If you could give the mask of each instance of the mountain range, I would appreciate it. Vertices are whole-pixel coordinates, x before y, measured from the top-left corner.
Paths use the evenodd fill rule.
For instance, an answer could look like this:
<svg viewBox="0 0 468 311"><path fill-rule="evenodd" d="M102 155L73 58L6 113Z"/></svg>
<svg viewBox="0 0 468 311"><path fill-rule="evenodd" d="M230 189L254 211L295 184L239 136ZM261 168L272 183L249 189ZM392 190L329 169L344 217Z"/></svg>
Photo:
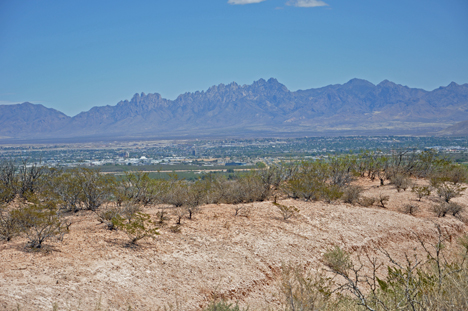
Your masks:
<svg viewBox="0 0 468 311"><path fill-rule="evenodd" d="M292 91L272 77L268 80L261 79L250 85L240 85L234 82L227 85L220 84L205 91L181 94L174 100L163 99L160 94L135 94L131 100L121 101L114 106L94 107L73 117L68 116L59 111L36 104L26 103L14 105L0 105L0 139L15 140L68 138L83 139L107 138L111 139L231 136L262 136L337 135L424 134L438 132L458 122L468 120L468 84L459 85L454 82L431 91L403 86L386 80L376 85L361 79L353 79L346 83L305 90Z"/></svg>

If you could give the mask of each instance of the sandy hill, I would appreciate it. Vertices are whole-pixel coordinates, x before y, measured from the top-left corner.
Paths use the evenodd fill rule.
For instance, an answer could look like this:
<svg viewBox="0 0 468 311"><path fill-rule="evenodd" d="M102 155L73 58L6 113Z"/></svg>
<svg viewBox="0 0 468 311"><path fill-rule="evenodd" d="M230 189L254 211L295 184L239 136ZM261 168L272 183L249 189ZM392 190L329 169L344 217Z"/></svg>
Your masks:
<svg viewBox="0 0 468 311"><path fill-rule="evenodd" d="M468 232L467 224L454 217L436 218L429 208L437 198L432 196L418 202L415 195L408 191L399 193L390 185L379 187L377 182L359 181L365 188L364 196L390 194L388 208L374 206L369 208L341 203L306 202L287 199L280 202L299 208L297 217L285 221L271 201L250 204L236 217L231 205L206 205L193 220L184 219L180 232L170 231L175 222L174 216L160 229L161 235L155 240L141 241L138 247L126 247L127 237L121 232L107 231L92 212L81 212L68 216L72 224L62 242L48 242L48 252L26 252L23 239L16 239L12 242L0 244L0 310L48 310L52 310L54 304L61 310L129 310L156 310L170 305L179 306L178 310L201 310L215 296L250 305L250 310L263 310L278 307L281 299L278 293L278 277L283 263L296 263L313 270L322 269L321 256L331 245L337 244L354 253L366 251L371 252L381 246L400 259L405 251L412 252L419 245L414 233L427 240L435 238L434 222L440 224L445 232L456 235ZM401 213L398 209L407 202L419 204L420 210L415 217ZM453 201L468 204L468 192ZM160 208L151 206L146 212L155 215Z"/></svg>

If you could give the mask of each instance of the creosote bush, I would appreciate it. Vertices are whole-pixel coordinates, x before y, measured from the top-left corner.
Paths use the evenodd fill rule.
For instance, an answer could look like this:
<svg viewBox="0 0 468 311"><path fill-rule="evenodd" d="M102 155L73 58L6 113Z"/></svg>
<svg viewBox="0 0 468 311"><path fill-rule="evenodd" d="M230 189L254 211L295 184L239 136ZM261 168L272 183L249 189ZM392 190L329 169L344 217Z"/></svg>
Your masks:
<svg viewBox="0 0 468 311"><path fill-rule="evenodd" d="M345 203L355 204L359 202L360 200L361 192L363 191L361 187L357 186L348 186L344 191L343 196L342 198Z"/></svg>
<svg viewBox="0 0 468 311"><path fill-rule="evenodd" d="M28 247L35 249L40 249L45 241L54 238L61 238L66 232L68 227L58 213L54 202L41 202L35 198L31 204L23 204L23 206L16 210L12 211L12 217L16 219L20 229L20 231L26 235L28 239Z"/></svg>
<svg viewBox="0 0 468 311"><path fill-rule="evenodd" d="M417 196L419 201L421 201L421 199L430 195L431 194L431 190L429 186L416 186L412 188L412 192L414 192Z"/></svg>
<svg viewBox="0 0 468 311"><path fill-rule="evenodd" d="M338 246L333 247L323 254L323 260L328 272L334 274L333 278L328 277L324 270L312 273L299 266L283 266L279 285L283 300L284 310L367 310L372 311L395 310L415 311L432 310L454 310L458 311L467 310L468 306L468 234L458 239L458 255L449 256L446 245L452 241L452 236L448 235L440 226L436 226L437 236L433 241L425 241L420 236L415 235L420 245L420 249L425 255L411 254L404 254L403 259L398 260L391 254L383 248L376 250L386 258L385 262L379 260L368 253L353 256Z"/></svg>
<svg viewBox="0 0 468 311"><path fill-rule="evenodd" d="M419 206L417 204L409 203L409 204L402 205L404 206L399 210L406 214L415 215L419 210Z"/></svg>
<svg viewBox="0 0 468 311"><path fill-rule="evenodd" d="M15 213L12 213L12 210L7 208L5 205L0 205L0 240L10 241L13 238L21 234L21 230L20 225Z"/></svg>
<svg viewBox="0 0 468 311"><path fill-rule="evenodd" d="M213 300L207 307L202 310L205 311L247 311L247 309L241 309L237 303L229 303L223 300L219 301Z"/></svg>
<svg viewBox="0 0 468 311"><path fill-rule="evenodd" d="M437 190L438 196L442 198L448 203L452 199L461 196L463 191L467 188L465 187L464 187L459 184L457 184L449 182L443 182L439 183L435 186Z"/></svg>
<svg viewBox="0 0 468 311"><path fill-rule="evenodd" d="M131 218L124 218L119 214L112 218L112 222L115 227L123 231L127 234L130 239L130 244L134 244L138 241L145 238L154 238L159 234L158 229L155 225L155 223L151 220L150 215L140 212L135 212Z"/></svg>
<svg viewBox="0 0 468 311"><path fill-rule="evenodd" d="M405 191L409 188L411 184L410 179L406 176L402 174L397 174L393 176L390 179L391 184L395 185L396 188L399 193L401 190Z"/></svg>
<svg viewBox="0 0 468 311"><path fill-rule="evenodd" d="M459 216L462 211L463 213L464 207L464 206L460 204L454 202L446 203L448 202L443 202L439 204L437 204L432 206L432 210L437 216L438 217L444 217L448 214L450 214L453 216Z"/></svg>
<svg viewBox="0 0 468 311"><path fill-rule="evenodd" d="M288 206L275 202L272 203L279 209L279 210L284 220L288 220L290 218L295 216L299 211L296 207L292 206Z"/></svg>
<svg viewBox="0 0 468 311"><path fill-rule="evenodd" d="M377 197L377 201L380 203L381 207L386 208L385 204L387 204L390 198L388 195L385 195L381 193L379 193L379 195Z"/></svg>
<svg viewBox="0 0 468 311"><path fill-rule="evenodd" d="M374 197L361 197L359 203L361 205L365 207L369 207L373 205L378 200Z"/></svg>

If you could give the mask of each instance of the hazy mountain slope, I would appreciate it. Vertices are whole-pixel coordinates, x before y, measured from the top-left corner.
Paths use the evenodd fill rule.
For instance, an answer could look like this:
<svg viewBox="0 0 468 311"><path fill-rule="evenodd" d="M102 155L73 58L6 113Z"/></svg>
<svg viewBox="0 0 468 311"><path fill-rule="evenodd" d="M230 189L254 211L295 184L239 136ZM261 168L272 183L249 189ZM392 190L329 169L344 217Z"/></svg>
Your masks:
<svg viewBox="0 0 468 311"><path fill-rule="evenodd" d="M468 134L468 121L463 121L455 124L439 132L438 134L442 135L453 136L467 136Z"/></svg>
<svg viewBox="0 0 468 311"><path fill-rule="evenodd" d="M26 137L32 135L47 135L53 133L67 124L71 118L63 113L51 108L47 108L42 105L25 102L25 103L14 105L0 105L0 137Z"/></svg>
<svg viewBox="0 0 468 311"><path fill-rule="evenodd" d="M19 115L1 119L4 136L25 137L73 137L100 136L114 137L198 135L274 133L291 133L356 132L372 134L379 133L421 133L440 130L459 121L468 120L468 84L460 85L455 83L430 91L406 87L386 80L376 85L362 79L353 79L344 84L331 85L316 89L290 91L275 79L271 78L267 81L261 79L250 85L239 85L234 82L227 85L222 84L212 87L205 91L183 94L173 101L162 98L159 94L135 94L131 100L120 101L116 106L95 107L70 118L54 110L48 110L42 106L34 109L41 111L55 112L56 117L44 117L27 104L30 110L18 110ZM13 129L22 123L26 123L18 133ZM27 122L21 121L28 113ZM12 112L15 106L9 106Z"/></svg>

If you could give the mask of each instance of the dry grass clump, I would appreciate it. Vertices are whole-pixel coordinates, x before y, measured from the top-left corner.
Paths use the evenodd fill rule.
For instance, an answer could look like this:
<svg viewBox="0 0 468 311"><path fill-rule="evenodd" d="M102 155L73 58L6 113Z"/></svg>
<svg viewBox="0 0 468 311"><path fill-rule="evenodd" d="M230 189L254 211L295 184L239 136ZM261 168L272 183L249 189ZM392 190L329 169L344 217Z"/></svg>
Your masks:
<svg viewBox="0 0 468 311"><path fill-rule="evenodd" d="M369 207L375 205L373 204L377 202L377 199L374 197L361 197L359 203L361 205L365 207Z"/></svg>
<svg viewBox="0 0 468 311"><path fill-rule="evenodd" d="M400 211L406 214L415 215L420 209L418 205L413 203L407 203L409 204L404 204L400 209Z"/></svg>
<svg viewBox="0 0 468 311"><path fill-rule="evenodd" d="M377 200L380 204L382 208L386 208L385 204L389 202L390 197L389 195L385 195L381 193L379 193L378 197L377 195Z"/></svg>

